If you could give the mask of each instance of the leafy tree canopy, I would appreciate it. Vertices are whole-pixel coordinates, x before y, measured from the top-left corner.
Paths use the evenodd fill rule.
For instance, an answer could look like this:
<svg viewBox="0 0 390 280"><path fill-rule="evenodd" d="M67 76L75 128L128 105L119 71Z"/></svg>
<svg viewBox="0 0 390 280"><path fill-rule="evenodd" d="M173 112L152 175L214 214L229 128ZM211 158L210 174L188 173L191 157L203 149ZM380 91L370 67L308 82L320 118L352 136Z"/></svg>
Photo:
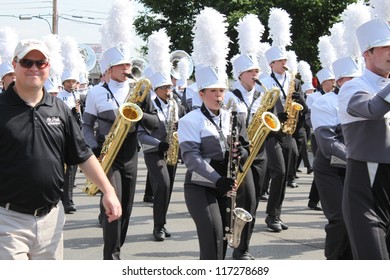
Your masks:
<svg viewBox="0 0 390 280"><path fill-rule="evenodd" d="M277 7L284 9L288 12L292 20L291 32L292 34L292 45L288 48L295 51L299 60L305 60L311 65L313 73L317 72L320 67L317 46L319 37L325 35L329 35L329 28L335 23L340 20L340 15L344 10L348 4L356 2L356 0L341 0L337 1L327 0L229 0L194 0L190 1L176 0L136 0L144 5L145 11L138 15L134 23L137 33L146 41L148 37L152 32L161 28L166 28L168 35L171 39L172 45L172 50L183 50L190 54L192 51L192 29L195 17L205 7L211 7L215 9L226 16L229 25L227 34L231 40L228 60L234 55L238 53L237 34L235 27L239 19L250 13L257 15L262 23L265 27L265 31L263 35L262 42L271 42L268 37L268 19L270 8ZM142 49L146 54L146 45Z"/></svg>

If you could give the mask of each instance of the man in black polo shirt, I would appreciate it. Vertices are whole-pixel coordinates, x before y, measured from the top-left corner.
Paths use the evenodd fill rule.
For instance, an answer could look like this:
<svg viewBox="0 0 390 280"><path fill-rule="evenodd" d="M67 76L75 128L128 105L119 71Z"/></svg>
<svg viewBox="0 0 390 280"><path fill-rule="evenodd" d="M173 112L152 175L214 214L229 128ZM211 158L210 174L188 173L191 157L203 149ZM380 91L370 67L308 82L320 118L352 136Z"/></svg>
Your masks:
<svg viewBox="0 0 390 280"><path fill-rule="evenodd" d="M63 227L65 220L62 204L58 203L61 198L61 189L64 182L64 162L68 165L79 165L84 174L100 187L101 191L105 194L103 202L109 221L117 220L121 215L121 207L114 190L109 182L96 158L85 143L77 123L65 103L47 93L43 85L49 74L49 50L45 44L36 40L31 39L21 41L15 49L13 65L17 79L0 97L0 255L0 259L63 259Z"/></svg>

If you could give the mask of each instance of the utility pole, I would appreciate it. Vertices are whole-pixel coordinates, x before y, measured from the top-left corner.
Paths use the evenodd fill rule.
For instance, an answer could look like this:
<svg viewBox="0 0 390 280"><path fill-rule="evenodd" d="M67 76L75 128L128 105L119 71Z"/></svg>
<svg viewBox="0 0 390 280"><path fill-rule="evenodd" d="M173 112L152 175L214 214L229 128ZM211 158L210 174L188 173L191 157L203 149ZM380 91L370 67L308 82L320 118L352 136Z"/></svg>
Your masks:
<svg viewBox="0 0 390 280"><path fill-rule="evenodd" d="M58 21L57 4L57 0L53 0L53 8L52 25L52 33L54 34L58 34Z"/></svg>

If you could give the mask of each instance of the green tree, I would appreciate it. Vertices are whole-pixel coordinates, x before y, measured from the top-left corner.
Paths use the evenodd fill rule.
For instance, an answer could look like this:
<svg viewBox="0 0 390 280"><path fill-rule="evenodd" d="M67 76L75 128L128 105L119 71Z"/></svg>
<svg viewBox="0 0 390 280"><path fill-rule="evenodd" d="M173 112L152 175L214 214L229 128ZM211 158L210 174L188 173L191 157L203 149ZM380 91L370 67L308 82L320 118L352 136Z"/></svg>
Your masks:
<svg viewBox="0 0 390 280"><path fill-rule="evenodd" d="M319 70L319 66L317 46L319 37L325 35L329 35L329 28L340 19L340 15L348 4L356 2L356 0L342 0L338 1L326 0L235 0L228 1L224 0L194 0L190 1L174 0L136 0L145 6L145 12L142 12L136 19L134 23L137 32L145 41L152 32L161 28L166 28L168 35L171 39L172 45L172 50L183 50L190 54L192 51L192 28L194 25L194 17L205 7L212 7L226 16L229 25L227 34L231 40L230 48L229 59L238 52L236 25L239 19L250 13L256 14L265 27L265 31L263 35L262 42L271 42L268 38L268 19L270 7L280 7L288 12L292 20L291 32L292 34L292 45L289 49L295 50L299 60L304 60L311 64L313 73ZM146 46L142 49L146 52Z"/></svg>

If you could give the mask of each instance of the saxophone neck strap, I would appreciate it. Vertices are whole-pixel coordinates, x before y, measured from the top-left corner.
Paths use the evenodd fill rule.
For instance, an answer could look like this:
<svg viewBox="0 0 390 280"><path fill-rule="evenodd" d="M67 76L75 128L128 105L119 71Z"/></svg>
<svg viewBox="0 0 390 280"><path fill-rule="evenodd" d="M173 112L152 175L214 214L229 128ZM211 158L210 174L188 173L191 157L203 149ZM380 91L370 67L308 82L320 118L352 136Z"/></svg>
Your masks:
<svg viewBox="0 0 390 280"><path fill-rule="evenodd" d="M247 109L246 125L248 126L250 117L251 115L251 110L255 101L259 98L260 94L261 93L255 90L254 95L253 93L253 98L251 103L249 107L244 100L244 99L240 90L239 89L235 89L234 91L233 89L233 94L242 101L245 105Z"/></svg>
<svg viewBox="0 0 390 280"><path fill-rule="evenodd" d="M214 122L213 118L208 110L203 103L201 107L201 111L206 118L215 126L219 134L221 139L222 139L225 146L226 149L227 147L227 140L222 130L222 118L220 118L220 122L219 126Z"/></svg>
<svg viewBox="0 0 390 280"><path fill-rule="evenodd" d="M277 84L281 90L282 93L285 99L286 99L286 94L283 87L278 80L275 75L273 71L271 74L271 76ZM284 81L285 82L286 80L286 75Z"/></svg>
<svg viewBox="0 0 390 280"><path fill-rule="evenodd" d="M107 100L112 99L115 101L119 109L120 106L117 100L112 92L109 87L107 83L105 83L101 86L104 88L108 91L107 98Z"/></svg>

